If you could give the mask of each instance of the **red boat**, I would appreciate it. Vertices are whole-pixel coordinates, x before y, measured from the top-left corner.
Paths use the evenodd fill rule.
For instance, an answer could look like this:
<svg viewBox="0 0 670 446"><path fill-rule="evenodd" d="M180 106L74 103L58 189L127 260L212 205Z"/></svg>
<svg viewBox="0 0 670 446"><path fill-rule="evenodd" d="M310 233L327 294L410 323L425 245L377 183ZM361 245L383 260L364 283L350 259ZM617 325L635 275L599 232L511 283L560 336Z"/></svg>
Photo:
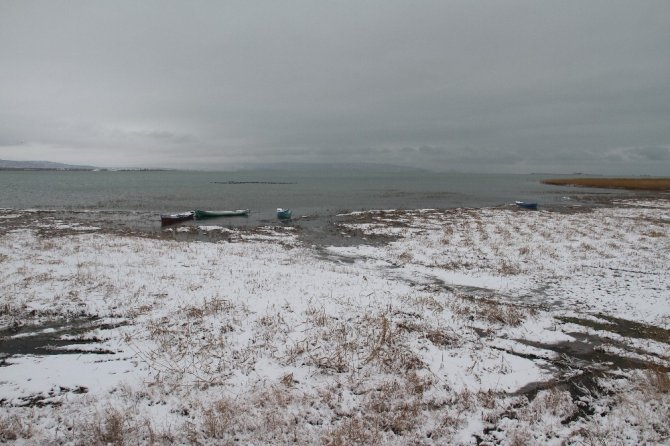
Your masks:
<svg viewBox="0 0 670 446"><path fill-rule="evenodd" d="M160 214L161 221L161 225L166 226L164 225L169 225L177 223L188 220L194 220L194 214L195 213L192 211L174 214Z"/></svg>

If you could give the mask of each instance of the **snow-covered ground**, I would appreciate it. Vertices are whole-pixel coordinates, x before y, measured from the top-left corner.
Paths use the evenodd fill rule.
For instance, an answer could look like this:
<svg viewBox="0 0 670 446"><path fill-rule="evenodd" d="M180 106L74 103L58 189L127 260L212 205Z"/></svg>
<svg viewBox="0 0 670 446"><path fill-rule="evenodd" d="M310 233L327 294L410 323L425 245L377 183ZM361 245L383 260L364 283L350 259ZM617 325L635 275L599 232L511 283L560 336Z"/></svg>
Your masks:
<svg viewBox="0 0 670 446"><path fill-rule="evenodd" d="M667 201L647 200L584 212L532 212L509 209L352 213L340 227L342 235L393 236L393 242L323 247L304 246L298 231L290 227L246 231L203 226L200 231L223 231L232 242L182 241L105 233L94 226L74 225L48 219L17 228L15 211L0 210L0 289L0 327L4 327L0 368L0 439L29 444L185 444L565 444L667 442L670 438L670 274L670 211Z"/></svg>

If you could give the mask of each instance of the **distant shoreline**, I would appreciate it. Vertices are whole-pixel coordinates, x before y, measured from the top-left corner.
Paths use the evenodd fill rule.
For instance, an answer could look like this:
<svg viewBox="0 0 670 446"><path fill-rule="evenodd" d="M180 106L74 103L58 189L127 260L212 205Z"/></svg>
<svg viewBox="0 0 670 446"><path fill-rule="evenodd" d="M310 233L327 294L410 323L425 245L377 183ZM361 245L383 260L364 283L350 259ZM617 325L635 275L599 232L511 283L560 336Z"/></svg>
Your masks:
<svg viewBox="0 0 670 446"><path fill-rule="evenodd" d="M602 188L624 189L633 190L660 191L670 191L670 178L565 178L561 179L550 179L542 180L543 184L563 186L576 186Z"/></svg>
<svg viewBox="0 0 670 446"><path fill-rule="evenodd" d="M0 171L69 171L78 171L82 172L86 171L87 172L99 170L103 170L101 169L77 168L48 168L26 167L15 167L17 168L9 167L0 167Z"/></svg>
<svg viewBox="0 0 670 446"><path fill-rule="evenodd" d="M0 167L0 171L34 171L41 172L45 171L52 172L165 172L176 171L172 169L145 168L129 169L119 169L97 168L50 168L28 167L19 167L15 168L9 167Z"/></svg>

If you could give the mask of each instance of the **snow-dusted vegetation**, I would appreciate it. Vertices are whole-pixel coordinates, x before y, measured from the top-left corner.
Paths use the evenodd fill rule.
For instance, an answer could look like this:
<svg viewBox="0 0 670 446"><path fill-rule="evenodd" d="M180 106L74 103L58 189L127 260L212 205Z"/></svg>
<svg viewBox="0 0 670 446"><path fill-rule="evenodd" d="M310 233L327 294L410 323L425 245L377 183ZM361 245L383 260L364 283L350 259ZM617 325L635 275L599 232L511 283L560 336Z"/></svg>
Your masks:
<svg viewBox="0 0 670 446"><path fill-rule="evenodd" d="M295 227L269 228L251 231L225 229L227 242L181 241L175 240L114 234L83 225L76 226L46 218L18 227L15 211L2 211L0 238L0 320L3 330L0 376L0 440L31 444L478 444L633 444L668 441L670 412L670 211L666 201L654 200L577 212L526 212L508 208L372 212L348 215L337 229L345 236L361 236L361 243L342 247L305 245Z"/></svg>

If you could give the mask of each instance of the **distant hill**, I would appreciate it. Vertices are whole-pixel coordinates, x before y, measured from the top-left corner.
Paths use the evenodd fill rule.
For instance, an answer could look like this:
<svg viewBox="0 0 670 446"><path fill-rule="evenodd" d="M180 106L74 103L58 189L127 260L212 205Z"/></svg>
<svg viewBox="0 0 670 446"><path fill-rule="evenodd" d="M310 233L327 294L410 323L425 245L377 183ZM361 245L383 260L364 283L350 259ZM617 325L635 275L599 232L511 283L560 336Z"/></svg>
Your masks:
<svg viewBox="0 0 670 446"><path fill-rule="evenodd" d="M0 170L79 170L86 171L97 170L97 168L93 166L72 165L45 161L18 161L0 160Z"/></svg>

